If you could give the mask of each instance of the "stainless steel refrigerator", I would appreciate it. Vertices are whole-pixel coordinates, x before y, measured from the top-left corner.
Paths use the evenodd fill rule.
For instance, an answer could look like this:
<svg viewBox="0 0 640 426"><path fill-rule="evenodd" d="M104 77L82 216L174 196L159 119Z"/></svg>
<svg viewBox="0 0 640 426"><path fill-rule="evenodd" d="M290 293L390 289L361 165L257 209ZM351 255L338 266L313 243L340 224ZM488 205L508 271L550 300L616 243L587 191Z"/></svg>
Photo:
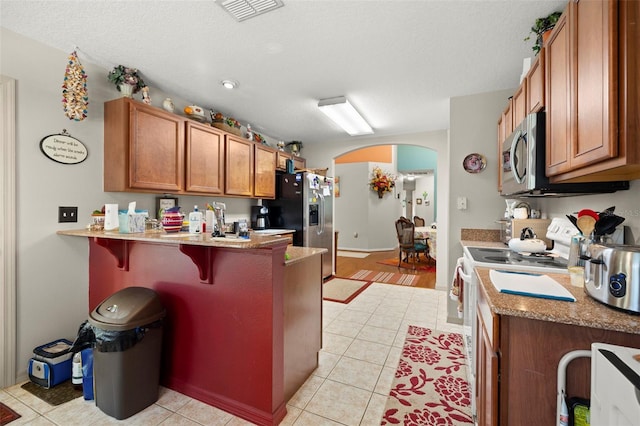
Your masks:
<svg viewBox="0 0 640 426"><path fill-rule="evenodd" d="M269 210L269 221L272 228L292 229L296 231L293 236L293 245L297 246L325 248L329 251L322 256L322 274L324 279L333 275L333 243L334 239L333 222L333 179L308 172L301 172L293 174L278 174L276 184L276 200L262 200Z"/></svg>

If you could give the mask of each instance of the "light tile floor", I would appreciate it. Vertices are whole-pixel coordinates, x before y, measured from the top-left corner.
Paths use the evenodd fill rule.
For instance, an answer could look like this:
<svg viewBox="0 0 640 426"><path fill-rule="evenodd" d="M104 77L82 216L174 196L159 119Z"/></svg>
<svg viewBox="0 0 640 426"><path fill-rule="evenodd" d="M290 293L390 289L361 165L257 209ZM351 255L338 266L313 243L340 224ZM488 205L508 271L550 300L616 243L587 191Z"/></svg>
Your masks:
<svg viewBox="0 0 640 426"><path fill-rule="evenodd" d="M349 304L323 301L323 347L319 357L319 366L287 404L288 414L281 424L301 426L362 425L379 425L409 324L453 332L461 332L461 327L446 322L447 292L374 283ZM0 400L23 416L10 426L27 425L107 425L116 424L139 425L222 425L235 426L252 424L226 412L165 388L161 388L159 400L153 405L126 420L118 421L104 414L93 402L79 398L56 407L49 405L21 388L19 384L0 391Z"/></svg>

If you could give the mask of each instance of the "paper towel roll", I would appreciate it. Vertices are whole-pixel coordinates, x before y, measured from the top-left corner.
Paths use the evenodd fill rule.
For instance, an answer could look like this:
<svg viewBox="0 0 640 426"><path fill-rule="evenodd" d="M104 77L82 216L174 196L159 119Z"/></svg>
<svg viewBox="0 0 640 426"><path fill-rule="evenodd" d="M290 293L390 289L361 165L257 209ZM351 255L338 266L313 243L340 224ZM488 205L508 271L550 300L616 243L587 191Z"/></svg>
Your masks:
<svg viewBox="0 0 640 426"><path fill-rule="evenodd" d="M105 204L105 218L104 227L105 231L115 230L119 228L118 209L118 204Z"/></svg>

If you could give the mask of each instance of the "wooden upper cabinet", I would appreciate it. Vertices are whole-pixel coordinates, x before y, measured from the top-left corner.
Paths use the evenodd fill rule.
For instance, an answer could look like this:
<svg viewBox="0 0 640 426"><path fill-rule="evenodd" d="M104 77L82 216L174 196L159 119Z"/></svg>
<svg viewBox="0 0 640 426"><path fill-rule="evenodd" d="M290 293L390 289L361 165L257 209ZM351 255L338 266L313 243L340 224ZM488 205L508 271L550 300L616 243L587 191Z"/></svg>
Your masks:
<svg viewBox="0 0 640 426"><path fill-rule="evenodd" d="M546 127L546 172L548 176L558 174L569 169L569 146L571 137L572 119L570 114L571 104L570 92L571 88L570 75L570 57L571 53L570 40L570 31L567 21L568 11L565 11L558 21L546 46Z"/></svg>
<svg viewBox="0 0 640 426"><path fill-rule="evenodd" d="M638 134L638 96L638 65L639 35L636 21L640 18L638 1L590 0L569 3L563 17L565 29L554 30L555 42L548 45L546 64L547 92L547 174L552 182L630 180L640 178L640 146L637 142ZM568 63L561 65L560 56Z"/></svg>
<svg viewBox="0 0 640 426"><path fill-rule="evenodd" d="M224 133L212 127L188 121L186 125L186 182L185 191L192 192L210 194L223 194L224 190Z"/></svg>
<svg viewBox="0 0 640 426"><path fill-rule="evenodd" d="M282 171L286 171L286 159L292 159L294 163L294 170L300 170L306 168L306 161L305 159L285 152L279 151L278 150L276 160L276 168Z"/></svg>
<svg viewBox="0 0 640 426"><path fill-rule="evenodd" d="M306 167L306 160L307 159L296 156L293 156L294 165L294 169L297 170L305 169Z"/></svg>
<svg viewBox="0 0 640 426"><path fill-rule="evenodd" d="M276 167L277 169L282 171L286 171L286 160L292 158L291 154L286 153L279 150L276 154Z"/></svg>
<svg viewBox="0 0 640 426"><path fill-rule="evenodd" d="M502 117L502 121L504 126L505 138L509 136L513 132L514 126L512 109L513 99L510 97L508 107L503 111Z"/></svg>
<svg viewBox="0 0 640 426"><path fill-rule="evenodd" d="M527 113L533 113L544 109L545 105L545 59L546 49L543 47L539 52L536 58L526 76L526 83L527 91L526 95L527 101Z"/></svg>
<svg viewBox="0 0 640 426"><path fill-rule="evenodd" d="M512 105L512 109L513 119L512 117L513 127L514 127L520 124L524 120L526 116L528 111L527 98L527 93L526 80L525 78L515 93L513 97Z"/></svg>
<svg viewBox="0 0 640 426"><path fill-rule="evenodd" d="M616 77L617 65L617 1L582 1L570 5L570 25L574 34L574 45L575 53L572 57L575 61L571 76L574 82L573 92L575 96L574 111L577 115L576 120L577 130L572 140L571 161L572 169L617 156L617 92L618 82Z"/></svg>
<svg viewBox="0 0 640 426"><path fill-rule="evenodd" d="M180 117L128 98L121 98L105 103L104 126L104 191L177 192L182 189L184 176L184 122Z"/></svg>
<svg viewBox="0 0 640 426"><path fill-rule="evenodd" d="M260 144L255 144L254 161L255 165L254 176L254 196L262 198L275 198L275 179L276 157L277 152L270 148Z"/></svg>
<svg viewBox="0 0 640 426"><path fill-rule="evenodd" d="M250 197L253 196L254 186L254 143L246 139L226 134L225 147L225 194L229 195L246 196Z"/></svg>

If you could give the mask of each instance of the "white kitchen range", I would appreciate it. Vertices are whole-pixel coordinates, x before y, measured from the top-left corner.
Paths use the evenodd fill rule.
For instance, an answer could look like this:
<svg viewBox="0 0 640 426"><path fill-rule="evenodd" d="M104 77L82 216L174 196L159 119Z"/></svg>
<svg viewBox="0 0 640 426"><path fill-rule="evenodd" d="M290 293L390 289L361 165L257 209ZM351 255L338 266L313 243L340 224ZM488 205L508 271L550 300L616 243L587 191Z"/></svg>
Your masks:
<svg viewBox="0 0 640 426"><path fill-rule="evenodd" d="M530 234L529 229L513 230L515 237L526 234L527 238L522 240L523 247L528 247L533 250L526 252L522 251L514 244L491 247L483 246L463 246L464 256L459 261L463 265L460 274L464 282L463 315L463 329L468 366L470 383L472 395L475 395L476 377L476 370L475 353L477 345L477 336L476 309L478 286L478 278L473 271L475 267L485 267L500 271L508 271L514 273L514 277L532 275L554 273L568 274L568 261L572 238L579 233L578 229L567 217L552 219L543 238L552 243L550 247L545 247L541 240ZM623 231L613 235L614 240L623 238ZM476 416L475 398L472 398L472 412ZM543 244L542 250L538 248L537 244ZM524 241L528 239L534 241Z"/></svg>

